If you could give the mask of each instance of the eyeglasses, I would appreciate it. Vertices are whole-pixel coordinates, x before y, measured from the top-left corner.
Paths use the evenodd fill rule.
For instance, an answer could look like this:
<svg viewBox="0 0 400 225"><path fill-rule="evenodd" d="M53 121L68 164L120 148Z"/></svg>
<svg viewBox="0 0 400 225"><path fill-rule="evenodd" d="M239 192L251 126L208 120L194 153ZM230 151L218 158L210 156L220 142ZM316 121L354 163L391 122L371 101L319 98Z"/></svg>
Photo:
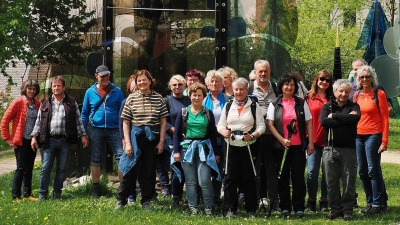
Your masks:
<svg viewBox="0 0 400 225"><path fill-rule="evenodd" d="M372 77L369 75L367 76L360 76L359 79L370 79Z"/></svg>
<svg viewBox="0 0 400 225"><path fill-rule="evenodd" d="M182 83L178 83L176 84L172 84L170 85L175 87L178 86L180 87L184 85Z"/></svg>
<svg viewBox="0 0 400 225"><path fill-rule="evenodd" d="M319 77L319 80L322 82L326 81L328 83L332 80L330 79L325 78L327 77Z"/></svg>

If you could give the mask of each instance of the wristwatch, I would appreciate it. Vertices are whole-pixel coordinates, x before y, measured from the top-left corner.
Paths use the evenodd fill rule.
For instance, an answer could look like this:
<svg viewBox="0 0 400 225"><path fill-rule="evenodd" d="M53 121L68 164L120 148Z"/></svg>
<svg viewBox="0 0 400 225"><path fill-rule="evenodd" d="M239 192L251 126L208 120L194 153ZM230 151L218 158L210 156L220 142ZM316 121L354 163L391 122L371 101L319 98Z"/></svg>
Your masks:
<svg viewBox="0 0 400 225"><path fill-rule="evenodd" d="M251 140L255 140L255 136L252 134L250 134L251 138Z"/></svg>

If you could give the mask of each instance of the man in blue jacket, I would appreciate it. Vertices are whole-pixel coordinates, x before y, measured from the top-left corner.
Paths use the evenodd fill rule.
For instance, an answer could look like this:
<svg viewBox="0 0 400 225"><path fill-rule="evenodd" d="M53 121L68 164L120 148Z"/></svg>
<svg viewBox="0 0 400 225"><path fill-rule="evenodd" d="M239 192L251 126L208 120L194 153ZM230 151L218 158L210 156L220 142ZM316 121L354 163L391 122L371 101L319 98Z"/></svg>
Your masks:
<svg viewBox="0 0 400 225"><path fill-rule="evenodd" d="M92 197L96 198L100 197L99 179L101 174L100 169L102 158L102 153L105 151L106 141L112 150L118 164L118 162L123 150L122 141L119 132L119 120L118 113L124 96L120 88L109 81L110 76L110 72L106 66L102 65L97 67L95 75L97 82L86 91L84 98L81 118L82 116L82 121L87 131L90 130L89 135L91 143L91 173L93 185L92 193ZM121 181L122 176L120 171L117 172Z"/></svg>

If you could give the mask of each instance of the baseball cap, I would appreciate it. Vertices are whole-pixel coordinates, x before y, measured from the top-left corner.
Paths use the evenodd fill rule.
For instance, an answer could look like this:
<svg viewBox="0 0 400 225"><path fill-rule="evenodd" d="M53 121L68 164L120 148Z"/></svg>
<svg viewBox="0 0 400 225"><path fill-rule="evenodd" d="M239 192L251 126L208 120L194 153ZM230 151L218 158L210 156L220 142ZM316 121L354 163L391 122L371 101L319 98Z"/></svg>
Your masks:
<svg viewBox="0 0 400 225"><path fill-rule="evenodd" d="M108 74L112 73L109 71L107 66L101 65L97 67L96 70L96 74L100 75L98 76L103 76L107 74Z"/></svg>

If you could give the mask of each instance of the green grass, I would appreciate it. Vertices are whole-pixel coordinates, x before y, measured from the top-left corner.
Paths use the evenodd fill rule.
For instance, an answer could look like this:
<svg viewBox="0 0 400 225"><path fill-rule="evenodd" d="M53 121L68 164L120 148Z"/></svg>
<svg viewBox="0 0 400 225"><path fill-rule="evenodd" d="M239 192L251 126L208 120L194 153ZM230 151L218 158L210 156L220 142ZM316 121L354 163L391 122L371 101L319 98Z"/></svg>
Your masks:
<svg viewBox="0 0 400 225"><path fill-rule="evenodd" d="M398 118L390 118L389 123L389 140L388 149L391 150L400 150L400 142L398 141L400 137L400 119Z"/></svg>
<svg viewBox="0 0 400 225"><path fill-rule="evenodd" d="M117 190L106 188L106 181L102 180L102 190L106 192L106 196L99 199L93 199L89 197L91 185L64 191L60 200L52 200L37 202L31 202L24 200L20 202L12 201L11 196L12 173L0 177L0 214L2 215L1 224L94 224L103 224L107 225L120 224L230 224L338 224L347 223L340 219L333 221L326 221L325 217L327 213L306 214L306 218L301 220L293 218L293 213L289 221L276 218L279 214L274 214L272 218L267 219L263 219L261 213L258 213L257 218L252 220L245 219L245 210L240 207L239 216L233 219L224 219L219 216L207 217L200 215L196 217L189 216L188 213L181 210L169 210L170 199L160 199L159 203L155 203L151 205L151 210L147 211L142 210L139 204L132 206L126 206L124 210L116 212L113 211L117 200L113 197ZM365 217L355 212L355 220L348 224L399 224L400 220L399 209L400 211L400 178L397 171L400 171L400 165L390 164L383 164L383 170L389 195L389 212L381 216ZM37 196L38 188L39 167L35 168L33 181L34 195ZM359 179L357 185L357 190L360 196L359 201L360 206L365 206L365 200Z"/></svg>
<svg viewBox="0 0 400 225"><path fill-rule="evenodd" d="M9 150L10 148L10 147L6 142L1 139L0 140L0 152L5 150Z"/></svg>

